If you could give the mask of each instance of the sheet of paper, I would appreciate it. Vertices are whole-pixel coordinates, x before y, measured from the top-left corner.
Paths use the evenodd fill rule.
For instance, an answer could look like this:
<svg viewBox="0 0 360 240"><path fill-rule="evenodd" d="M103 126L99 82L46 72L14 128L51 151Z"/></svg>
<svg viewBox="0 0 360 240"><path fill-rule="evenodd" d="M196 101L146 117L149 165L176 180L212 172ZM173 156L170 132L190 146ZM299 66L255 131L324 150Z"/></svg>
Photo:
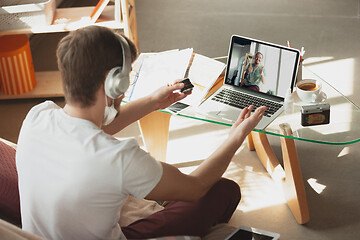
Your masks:
<svg viewBox="0 0 360 240"><path fill-rule="evenodd" d="M216 60L210 58L199 54L195 54L193 61L190 68L188 77L193 84L194 88L191 95L188 96L180 102L193 106L198 106L201 102L222 72L225 68L225 64Z"/></svg>
<svg viewBox="0 0 360 240"><path fill-rule="evenodd" d="M177 49L158 53L154 54L148 54L140 57L142 58L142 61L136 64L140 65L137 76L136 76L132 83L131 91L129 97L130 101L150 94L160 87L165 85L169 83L171 84L175 82L176 80L184 78L184 76L193 52L192 48L181 50Z"/></svg>

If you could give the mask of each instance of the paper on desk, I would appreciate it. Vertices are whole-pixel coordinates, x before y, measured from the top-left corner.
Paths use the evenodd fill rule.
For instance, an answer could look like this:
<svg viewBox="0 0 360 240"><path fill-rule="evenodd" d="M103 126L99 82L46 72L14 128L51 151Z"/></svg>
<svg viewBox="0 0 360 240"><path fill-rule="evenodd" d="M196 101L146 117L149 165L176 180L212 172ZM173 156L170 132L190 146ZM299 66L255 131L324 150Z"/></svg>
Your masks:
<svg viewBox="0 0 360 240"><path fill-rule="evenodd" d="M187 48L189 49L179 50L177 49L158 53L141 55L138 58L143 60L136 63L140 66L137 75L133 81L132 86L130 89L130 93L129 100L137 99L152 93L160 87L165 85L169 83L171 84L175 82L175 81L184 77L187 68L191 57L193 52L193 48Z"/></svg>
<svg viewBox="0 0 360 240"><path fill-rule="evenodd" d="M220 75L225 68L225 64L216 60L210 58L199 54L195 54L193 61L190 67L188 76L190 80L194 86L192 93L180 102L193 106L198 106L201 102Z"/></svg>

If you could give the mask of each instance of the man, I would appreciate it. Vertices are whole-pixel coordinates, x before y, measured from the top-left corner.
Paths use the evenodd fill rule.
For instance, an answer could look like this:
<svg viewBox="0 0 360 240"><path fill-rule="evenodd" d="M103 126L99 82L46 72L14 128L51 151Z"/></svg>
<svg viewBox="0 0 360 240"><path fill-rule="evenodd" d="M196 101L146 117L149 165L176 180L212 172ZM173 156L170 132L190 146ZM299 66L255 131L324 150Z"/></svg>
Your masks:
<svg viewBox="0 0 360 240"><path fill-rule="evenodd" d="M57 51L58 64L63 82L66 104L62 109L52 102L47 101L32 108L23 123L18 142L17 160L23 229L49 239L140 239L170 235L190 235L203 236L210 227L218 223L228 222L240 199L240 193L238 185L232 181L221 178L235 152L250 132L260 120L266 107L259 108L250 116L253 106L245 108L232 128L228 140L220 145L218 149L193 172L187 176L171 165L157 161L139 147L133 139L120 141L111 135L151 112L166 107L184 98L186 94L176 91L185 86L179 83L161 88L153 94L120 106L123 95L114 101L108 95L106 86L107 78L114 67L127 68L123 58L127 44L131 52L129 56L133 62L137 56L136 47L127 39L124 45L116 34L107 28L91 26L72 32L60 41ZM124 227L119 227L119 213L128 195L143 199L171 201L163 210ZM118 114L109 114L109 110L114 106Z"/></svg>
<svg viewBox="0 0 360 240"><path fill-rule="evenodd" d="M263 58L263 54L261 52L257 52L255 56L254 62L248 64L245 71L244 78L240 86L247 88L254 91L259 91L260 89L260 82L264 84L264 66L260 64Z"/></svg>

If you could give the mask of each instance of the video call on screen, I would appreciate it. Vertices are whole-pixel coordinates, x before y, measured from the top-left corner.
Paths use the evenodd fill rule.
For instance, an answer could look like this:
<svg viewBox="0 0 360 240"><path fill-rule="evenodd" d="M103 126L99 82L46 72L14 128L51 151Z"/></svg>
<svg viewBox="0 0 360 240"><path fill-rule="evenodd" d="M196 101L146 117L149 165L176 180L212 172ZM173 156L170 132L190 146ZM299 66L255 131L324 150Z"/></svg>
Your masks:
<svg viewBox="0 0 360 240"><path fill-rule="evenodd" d="M247 40L243 40L243 42L234 42L232 46L230 58L228 64L226 83L231 85L245 87L251 90L278 96L285 97L287 91L290 86L294 75L297 53L288 49L285 49ZM257 53L261 53L260 63L255 64ZM263 83L261 79L260 70L262 68L263 78Z"/></svg>

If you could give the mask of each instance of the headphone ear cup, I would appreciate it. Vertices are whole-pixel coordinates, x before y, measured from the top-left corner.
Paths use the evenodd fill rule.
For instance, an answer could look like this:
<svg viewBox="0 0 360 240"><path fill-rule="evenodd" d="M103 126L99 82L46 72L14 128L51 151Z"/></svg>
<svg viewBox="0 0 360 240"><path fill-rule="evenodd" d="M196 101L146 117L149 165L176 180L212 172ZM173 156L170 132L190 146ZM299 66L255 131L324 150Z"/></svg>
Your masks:
<svg viewBox="0 0 360 240"><path fill-rule="evenodd" d="M126 92L130 84L129 76L131 69L131 63L130 61L131 57L130 48L125 38L119 34L116 34L117 39L118 39L122 49L123 65L122 67L115 67L110 70L105 80L105 92L107 96L113 99L115 99L119 97L124 93Z"/></svg>
<svg viewBox="0 0 360 240"><path fill-rule="evenodd" d="M127 72L122 71L122 67L113 67L109 72L106 77L104 85L106 95L112 99L116 99L126 92L130 84L129 77L129 73Z"/></svg>

